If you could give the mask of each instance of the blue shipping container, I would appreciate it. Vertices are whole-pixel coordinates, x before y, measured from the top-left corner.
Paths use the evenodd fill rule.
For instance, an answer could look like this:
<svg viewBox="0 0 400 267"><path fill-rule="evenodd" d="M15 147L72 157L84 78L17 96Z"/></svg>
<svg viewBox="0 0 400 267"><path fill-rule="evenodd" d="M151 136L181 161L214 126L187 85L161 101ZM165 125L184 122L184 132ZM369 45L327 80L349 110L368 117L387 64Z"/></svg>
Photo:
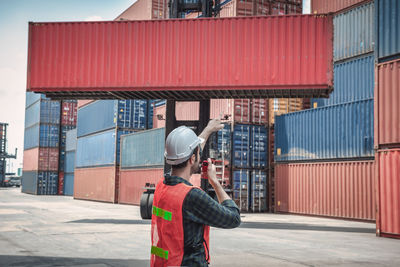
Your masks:
<svg viewBox="0 0 400 267"><path fill-rule="evenodd" d="M251 127L251 166L254 168L263 168L267 167L268 163L268 133L267 129L263 126L260 126L254 125L252 126Z"/></svg>
<svg viewBox="0 0 400 267"><path fill-rule="evenodd" d="M341 104L286 114L276 117L275 126L275 161L280 162L285 161L324 160L374 157L373 140L373 120L374 116L373 107L373 99L358 101Z"/></svg>
<svg viewBox="0 0 400 267"><path fill-rule="evenodd" d="M213 133L210 137L209 139L210 149L210 156L217 159L222 159L222 156L224 156L224 159L230 160L231 148L231 137L232 133L230 124L225 124L223 129L219 130L217 133Z"/></svg>
<svg viewBox="0 0 400 267"><path fill-rule="evenodd" d="M236 170L234 171L233 172L233 195L234 199L233 199L241 211L248 211L250 207L249 197L250 171L248 170Z"/></svg>
<svg viewBox="0 0 400 267"><path fill-rule="evenodd" d="M242 168L251 167L250 160L250 152L251 126L247 125L242 125L238 124L234 126L233 139L233 166Z"/></svg>
<svg viewBox="0 0 400 267"><path fill-rule="evenodd" d="M121 141L121 168L159 168L164 166L165 137L165 128L156 129L134 133L122 136Z"/></svg>
<svg viewBox="0 0 400 267"><path fill-rule="evenodd" d="M267 175L265 171L257 170L253 170L251 173L251 196L250 194L251 202L251 210L255 212L262 212L267 210Z"/></svg>
<svg viewBox="0 0 400 267"><path fill-rule="evenodd" d="M27 108L37 101L42 100L49 99L47 98L46 98L44 94L39 94L31 92L27 92L26 95L26 103L25 107Z"/></svg>
<svg viewBox="0 0 400 267"><path fill-rule="evenodd" d="M38 123L60 124L60 102L56 101L43 100L35 103L26 109L25 114L25 128L28 128Z"/></svg>
<svg viewBox="0 0 400 267"><path fill-rule="evenodd" d="M59 147L59 131L60 125L51 125L47 124L43 125L37 124L29 128L25 129L24 142L24 150L40 146L41 147Z"/></svg>
<svg viewBox="0 0 400 267"><path fill-rule="evenodd" d="M75 128L75 126L61 126L61 137L60 142L59 161L59 171L64 171L66 148L66 144L67 132Z"/></svg>
<svg viewBox="0 0 400 267"><path fill-rule="evenodd" d="M48 172L24 171L22 178L22 192L31 194L40 195L57 195L58 191L58 172Z"/></svg>
<svg viewBox="0 0 400 267"><path fill-rule="evenodd" d="M374 97L374 58L372 54L368 54L367 56L362 56L357 58L334 64L334 89L329 98L311 99L311 107L319 107L355 101Z"/></svg>
<svg viewBox="0 0 400 267"><path fill-rule="evenodd" d="M75 165L75 155L76 155L75 151L69 151L65 154L64 171L66 173L74 173Z"/></svg>
<svg viewBox="0 0 400 267"><path fill-rule="evenodd" d="M113 128L117 127L129 129L146 129L146 124L147 100L100 100L89 104L79 109L78 113L77 130L78 128L77 136L80 137Z"/></svg>
<svg viewBox="0 0 400 267"><path fill-rule="evenodd" d="M66 137L66 146L65 150L68 152L69 151L74 151L76 150L77 138L77 130L75 127L75 129L68 131L67 130Z"/></svg>
<svg viewBox="0 0 400 267"><path fill-rule="evenodd" d="M65 173L64 176L64 182L63 187L64 185L63 192L64 190L64 195L69 196L73 196L74 190L74 173Z"/></svg>
<svg viewBox="0 0 400 267"><path fill-rule="evenodd" d="M375 0L375 11L377 34L376 33L377 41L377 55L381 63L381 61L393 59L400 56L400 0Z"/></svg>
<svg viewBox="0 0 400 267"><path fill-rule="evenodd" d="M119 164L120 150L120 139L121 135L126 134L132 133L132 131L120 130L113 129L107 131L83 137L77 138L76 163L76 168L88 167L92 167L107 166Z"/></svg>
<svg viewBox="0 0 400 267"><path fill-rule="evenodd" d="M370 3L352 9L346 12L339 14L333 17L334 31L334 60L336 61L341 60L363 54L373 52L375 39L374 32L374 3Z"/></svg>

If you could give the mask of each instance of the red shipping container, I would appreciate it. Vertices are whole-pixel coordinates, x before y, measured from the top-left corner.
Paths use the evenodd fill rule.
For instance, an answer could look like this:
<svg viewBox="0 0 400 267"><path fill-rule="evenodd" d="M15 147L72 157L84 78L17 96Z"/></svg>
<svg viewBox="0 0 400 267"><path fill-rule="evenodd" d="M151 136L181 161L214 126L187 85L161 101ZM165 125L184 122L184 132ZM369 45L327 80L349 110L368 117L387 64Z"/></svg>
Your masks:
<svg viewBox="0 0 400 267"><path fill-rule="evenodd" d="M153 128L161 128L165 127L166 109L166 105L162 105L162 106L155 107L153 113ZM163 117L159 119L158 116L161 116Z"/></svg>
<svg viewBox="0 0 400 267"><path fill-rule="evenodd" d="M96 100L78 100L77 103L77 107L78 109Z"/></svg>
<svg viewBox="0 0 400 267"><path fill-rule="evenodd" d="M355 5L367 2L369 2L372 0L318 0L311 0L311 13L316 14L328 13L342 11L346 9L354 7Z"/></svg>
<svg viewBox="0 0 400 267"><path fill-rule="evenodd" d="M61 124L64 126L75 126L77 122L77 103L71 102L62 102L61 117Z"/></svg>
<svg viewBox="0 0 400 267"><path fill-rule="evenodd" d="M375 220L375 184L374 161L349 161L346 162L310 163L288 164L279 164L275 165L275 199L276 211L301 214L325 216L354 219L366 220L371 221Z"/></svg>
<svg viewBox="0 0 400 267"><path fill-rule="evenodd" d="M271 96L294 97L328 96L333 87L332 56L333 20L330 15L291 15L283 16L189 19L137 21L29 23L29 45L27 90L54 96L70 97L72 92L75 98L89 98L92 94L108 98L125 98L182 99L237 98L262 98Z"/></svg>
<svg viewBox="0 0 400 267"><path fill-rule="evenodd" d="M240 123L247 123L247 124L251 123L251 116L250 111L251 103L251 99L235 99L234 102L234 121Z"/></svg>
<svg viewBox="0 0 400 267"><path fill-rule="evenodd" d="M59 148L49 148L37 147L24 151L23 160L23 171L58 171Z"/></svg>
<svg viewBox="0 0 400 267"><path fill-rule="evenodd" d="M74 198L79 199L99 201L106 202L117 203L118 199L118 167L111 166L109 167L83 168L75 169L74 176Z"/></svg>
<svg viewBox="0 0 400 267"><path fill-rule="evenodd" d="M268 122L269 114L268 116L269 108L269 99L253 99L252 102L252 116L251 120L253 124L267 124Z"/></svg>
<svg viewBox="0 0 400 267"><path fill-rule="evenodd" d="M375 69L375 103L374 110L375 114L374 125L375 133L374 140L376 149L388 147L400 147L400 71L400 59L397 60L377 65Z"/></svg>
<svg viewBox="0 0 400 267"><path fill-rule="evenodd" d="M58 177L58 195L64 195L64 172L59 172Z"/></svg>
<svg viewBox="0 0 400 267"><path fill-rule="evenodd" d="M400 238L400 148L394 149L380 150L377 154L377 195L378 202L377 214L377 235Z"/></svg>

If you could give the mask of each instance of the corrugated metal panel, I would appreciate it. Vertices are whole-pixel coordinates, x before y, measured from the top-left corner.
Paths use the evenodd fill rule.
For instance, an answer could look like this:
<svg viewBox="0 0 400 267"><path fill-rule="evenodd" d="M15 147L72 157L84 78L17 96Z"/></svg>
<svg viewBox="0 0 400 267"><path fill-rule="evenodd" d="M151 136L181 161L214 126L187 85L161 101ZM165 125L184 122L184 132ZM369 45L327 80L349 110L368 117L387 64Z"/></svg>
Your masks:
<svg viewBox="0 0 400 267"><path fill-rule="evenodd" d="M338 104L347 102L360 100L374 97L374 56L370 53L369 55L334 64L334 90L330 95L328 99L324 98L318 99L312 99L311 107L319 107Z"/></svg>
<svg viewBox="0 0 400 267"><path fill-rule="evenodd" d="M156 169L145 169L125 170L121 170L120 175L119 203L138 205L140 204L140 199L142 194L145 190L142 188L147 184L145 183L157 184L158 181L163 178L163 168Z"/></svg>
<svg viewBox="0 0 400 267"><path fill-rule="evenodd" d="M374 161L350 161L346 162L309 163L299 164L277 164L275 167L275 195L276 211L314 215L328 216L344 218L368 220L375 220L375 184Z"/></svg>
<svg viewBox="0 0 400 267"><path fill-rule="evenodd" d="M374 3L370 3L350 10L347 12L336 15L333 20L334 28L334 60L336 61L374 51L375 36L374 33Z"/></svg>
<svg viewBox="0 0 400 267"><path fill-rule="evenodd" d="M210 102L210 119L218 118L222 115L222 119L231 120L232 120L233 106L234 105L233 100L229 99L211 99Z"/></svg>
<svg viewBox="0 0 400 267"><path fill-rule="evenodd" d="M68 97L90 98L89 95L98 97L113 98L117 97L159 99L173 98L178 99L227 98L261 97L272 94L277 95L326 95L332 86L332 41L333 25L331 16L293 15L289 16L187 19L147 21L96 22L40 23L30 23L29 30L28 90L39 92L46 92L48 96L61 96L68 93ZM183 30L186 38L181 38ZM160 48L159 43L165 44Z"/></svg>
<svg viewBox="0 0 400 267"><path fill-rule="evenodd" d="M233 166L240 168L246 168L251 166L251 160L250 162L251 153L250 149L251 135L251 126L247 125L240 125L238 124L234 126L233 141Z"/></svg>
<svg viewBox="0 0 400 267"><path fill-rule="evenodd" d="M44 94L38 94L31 92L26 92L26 102L25 107L27 108L36 102L40 100L47 100L47 99Z"/></svg>
<svg viewBox="0 0 400 267"><path fill-rule="evenodd" d="M269 103L269 99L252 99L251 119L252 123L255 124L267 124L268 122Z"/></svg>
<svg viewBox="0 0 400 267"><path fill-rule="evenodd" d="M250 181L250 170L246 170L242 169L243 170L237 170L233 171L233 199L241 211L249 211L250 207L250 193L249 189Z"/></svg>
<svg viewBox="0 0 400 267"><path fill-rule="evenodd" d="M251 201L250 199L251 210L254 212L263 212L267 210L267 174L265 171L259 170L252 170L251 173Z"/></svg>
<svg viewBox="0 0 400 267"><path fill-rule="evenodd" d="M121 168L155 168L164 166L165 135L165 128L157 129L139 132L123 136L121 139Z"/></svg>
<svg viewBox="0 0 400 267"><path fill-rule="evenodd" d="M251 123L251 111L250 113L251 105L251 99L235 99L234 102L234 120L235 122L244 123Z"/></svg>
<svg viewBox="0 0 400 267"><path fill-rule="evenodd" d="M76 101L74 102L67 102L63 101L61 105L61 123L62 125L66 125L75 126L77 121L77 105Z"/></svg>
<svg viewBox="0 0 400 267"><path fill-rule="evenodd" d="M370 157L374 157L373 140L373 99L352 102L292 113L276 117L275 128L275 161L318 160Z"/></svg>
<svg viewBox="0 0 400 267"><path fill-rule="evenodd" d="M35 147L59 147L59 125L41 125L37 124L29 128L25 129L24 140L24 150L29 149Z"/></svg>
<svg viewBox="0 0 400 267"><path fill-rule="evenodd" d="M198 101L194 102L181 102L177 101L175 107L176 120L199 120L199 106L200 106Z"/></svg>
<svg viewBox="0 0 400 267"><path fill-rule="evenodd" d="M65 173L74 173L75 165L75 158L76 152L74 151L67 151L65 155L65 163L64 169Z"/></svg>
<svg viewBox="0 0 400 267"><path fill-rule="evenodd" d="M27 128L38 123L42 123L59 124L60 122L60 102L54 101L42 100L44 101L37 102L26 109L25 114L25 128Z"/></svg>
<svg viewBox="0 0 400 267"><path fill-rule="evenodd" d="M69 131L67 131L66 136L66 144L65 149L67 152L70 151L74 151L76 150L77 142L77 130L76 128Z"/></svg>
<svg viewBox="0 0 400 267"><path fill-rule="evenodd" d="M103 100L94 102L83 107L78 110L77 136L79 137L112 128L117 127L132 129L146 129L146 119L147 101L143 100Z"/></svg>
<svg viewBox="0 0 400 267"><path fill-rule="evenodd" d="M392 56L399 56L400 52L400 2L397 0L375 0L376 15L377 31L377 54L380 60Z"/></svg>
<svg viewBox="0 0 400 267"><path fill-rule="evenodd" d="M80 169L76 169L74 173L74 199L80 199L102 201L107 202L116 203L118 199L118 186L118 178L117 173L118 171L116 167L112 166L113 167L86 168Z"/></svg>
<svg viewBox="0 0 400 267"><path fill-rule="evenodd" d="M107 131L83 137L77 138L76 161L76 168L103 166L119 164L120 150L120 139L121 135L130 133L133 131L126 131L113 129Z"/></svg>
<svg viewBox="0 0 400 267"><path fill-rule="evenodd" d="M57 195L58 189L58 172L38 172L34 171L30 172L24 172L22 179L22 192L31 194L40 195Z"/></svg>
<svg viewBox="0 0 400 267"><path fill-rule="evenodd" d="M375 91L375 147L386 147L395 145L400 146L400 66L400 60L390 62L376 65L375 78L377 87Z"/></svg>
<svg viewBox="0 0 400 267"><path fill-rule="evenodd" d="M372 0L311 0L311 13L315 14L328 13L340 11L361 3L364 2L369 2Z"/></svg>
<svg viewBox="0 0 400 267"><path fill-rule="evenodd" d="M72 173L65 173L64 176L64 185L63 192L64 190L64 195L69 196L73 196L74 182L74 174Z"/></svg>
<svg viewBox="0 0 400 267"><path fill-rule="evenodd" d="M400 149L393 149L389 150L382 150L377 152L378 174L378 202L377 233L381 235L390 235L393 237L400 238Z"/></svg>
<svg viewBox="0 0 400 267"><path fill-rule="evenodd" d="M24 150L23 163L23 171L58 171L59 149L57 148L46 148L38 147L28 150Z"/></svg>

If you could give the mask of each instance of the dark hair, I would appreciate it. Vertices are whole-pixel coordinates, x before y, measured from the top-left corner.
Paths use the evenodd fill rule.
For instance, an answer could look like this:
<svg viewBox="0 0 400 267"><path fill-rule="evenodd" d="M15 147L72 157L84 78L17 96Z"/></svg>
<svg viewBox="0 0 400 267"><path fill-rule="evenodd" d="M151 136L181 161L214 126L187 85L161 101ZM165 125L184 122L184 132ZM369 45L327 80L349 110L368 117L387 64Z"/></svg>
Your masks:
<svg viewBox="0 0 400 267"><path fill-rule="evenodd" d="M181 163L176 165L172 165L171 168L174 169L181 169L186 167L190 158L193 154L195 155L195 159L197 162L197 156L198 148L200 147L196 147L193 151L193 152L189 158L185 161Z"/></svg>

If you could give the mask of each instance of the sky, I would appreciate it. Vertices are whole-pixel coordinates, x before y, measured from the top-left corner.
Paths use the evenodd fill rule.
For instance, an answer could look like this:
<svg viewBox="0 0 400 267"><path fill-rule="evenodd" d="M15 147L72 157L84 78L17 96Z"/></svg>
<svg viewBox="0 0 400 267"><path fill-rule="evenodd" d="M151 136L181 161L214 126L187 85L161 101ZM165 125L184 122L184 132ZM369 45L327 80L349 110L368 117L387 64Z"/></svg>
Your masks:
<svg viewBox="0 0 400 267"><path fill-rule="evenodd" d="M113 20L137 0L0 0L0 122L8 123L8 152L13 153L18 148L17 160L10 160L10 169L6 171L16 172L18 167L22 167L24 130L25 104L27 53L28 22L69 21L82 21ZM305 13L309 13L309 0L305 0L303 9Z"/></svg>

